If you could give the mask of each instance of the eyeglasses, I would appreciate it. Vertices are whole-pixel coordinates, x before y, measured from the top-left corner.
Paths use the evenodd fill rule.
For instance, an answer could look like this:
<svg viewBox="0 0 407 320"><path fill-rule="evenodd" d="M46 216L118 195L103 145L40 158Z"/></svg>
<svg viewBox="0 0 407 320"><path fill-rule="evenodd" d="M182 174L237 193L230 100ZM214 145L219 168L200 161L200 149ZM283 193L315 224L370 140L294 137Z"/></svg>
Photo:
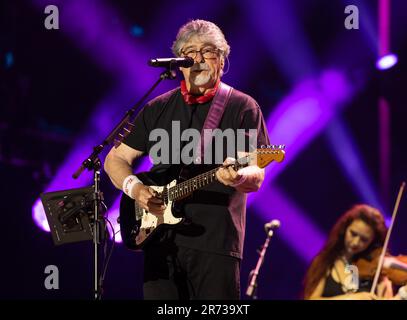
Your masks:
<svg viewBox="0 0 407 320"><path fill-rule="evenodd" d="M217 57L220 50L215 48L202 48L199 50L193 50L181 51L181 52L185 57L189 57L193 59L195 59L198 53L199 52L204 59L212 59Z"/></svg>

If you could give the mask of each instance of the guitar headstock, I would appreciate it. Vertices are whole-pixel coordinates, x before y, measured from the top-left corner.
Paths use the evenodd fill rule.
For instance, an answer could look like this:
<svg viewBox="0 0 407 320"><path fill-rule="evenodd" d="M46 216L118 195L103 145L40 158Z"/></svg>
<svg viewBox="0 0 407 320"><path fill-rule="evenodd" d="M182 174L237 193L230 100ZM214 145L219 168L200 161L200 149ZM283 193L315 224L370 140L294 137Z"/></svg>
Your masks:
<svg viewBox="0 0 407 320"><path fill-rule="evenodd" d="M261 148L257 149L254 156L257 158L257 166L260 168L264 168L273 161L280 162L284 161L285 155L285 150L284 152L285 146L283 145L266 145Z"/></svg>
<svg viewBox="0 0 407 320"><path fill-rule="evenodd" d="M259 168L264 168L273 161L280 162L284 161L285 155L285 145L264 145L260 148L256 149L256 151L252 152L241 158L237 159L236 163L233 166L235 170L243 168L255 162Z"/></svg>

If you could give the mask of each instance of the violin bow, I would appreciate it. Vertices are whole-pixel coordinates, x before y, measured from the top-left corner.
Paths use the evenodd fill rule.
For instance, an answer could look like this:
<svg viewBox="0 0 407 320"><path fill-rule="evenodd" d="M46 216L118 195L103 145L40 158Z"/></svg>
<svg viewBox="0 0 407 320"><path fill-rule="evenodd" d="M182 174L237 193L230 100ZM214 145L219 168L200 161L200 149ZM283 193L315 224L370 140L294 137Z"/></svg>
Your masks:
<svg viewBox="0 0 407 320"><path fill-rule="evenodd" d="M403 181L400 187L393 212L391 222L385 239L384 244L379 260L374 279L371 289L370 293L373 295L375 293L377 286L379 277L382 270L385 254L386 254L389 241L390 237L393 227L397 213L399 205L405 186L406 183Z"/></svg>

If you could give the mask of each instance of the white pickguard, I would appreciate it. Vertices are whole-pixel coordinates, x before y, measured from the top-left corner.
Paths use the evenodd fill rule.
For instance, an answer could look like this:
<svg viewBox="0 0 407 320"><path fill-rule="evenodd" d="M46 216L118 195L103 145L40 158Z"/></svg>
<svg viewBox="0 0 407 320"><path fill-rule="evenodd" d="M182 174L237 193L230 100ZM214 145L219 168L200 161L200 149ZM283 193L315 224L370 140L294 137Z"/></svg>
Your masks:
<svg viewBox="0 0 407 320"><path fill-rule="evenodd" d="M177 218L173 216L172 211L172 201L169 200L167 204L163 216L157 216L152 214L146 210L142 209L142 215L140 229L138 234L136 237L136 245L139 245L146 240L157 227L162 224L173 225L177 224L181 222L182 218ZM153 189L159 193L161 193L166 186L149 186ZM178 181L174 180L172 182L166 185L167 189L176 185ZM135 211L140 210L140 209L135 201Z"/></svg>

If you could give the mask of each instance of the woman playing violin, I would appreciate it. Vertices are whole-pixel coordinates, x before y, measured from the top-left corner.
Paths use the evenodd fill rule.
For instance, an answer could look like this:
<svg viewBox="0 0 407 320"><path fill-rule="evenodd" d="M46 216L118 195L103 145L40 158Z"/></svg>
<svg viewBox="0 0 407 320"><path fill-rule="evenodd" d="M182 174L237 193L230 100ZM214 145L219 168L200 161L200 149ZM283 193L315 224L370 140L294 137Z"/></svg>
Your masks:
<svg viewBox="0 0 407 320"><path fill-rule="evenodd" d="M376 295L371 294L372 278L368 279L359 278L358 270L354 264L361 259L367 257L374 251L383 246L387 230L382 214L376 209L370 206L364 204L360 204L353 207L341 216L331 231L328 239L325 245L318 255L313 260L306 274L304 282L304 299L311 299L363 300L371 300L379 298L384 299L404 299L405 286L399 295L393 296L392 283L387 277L382 276L380 282L377 287Z"/></svg>

